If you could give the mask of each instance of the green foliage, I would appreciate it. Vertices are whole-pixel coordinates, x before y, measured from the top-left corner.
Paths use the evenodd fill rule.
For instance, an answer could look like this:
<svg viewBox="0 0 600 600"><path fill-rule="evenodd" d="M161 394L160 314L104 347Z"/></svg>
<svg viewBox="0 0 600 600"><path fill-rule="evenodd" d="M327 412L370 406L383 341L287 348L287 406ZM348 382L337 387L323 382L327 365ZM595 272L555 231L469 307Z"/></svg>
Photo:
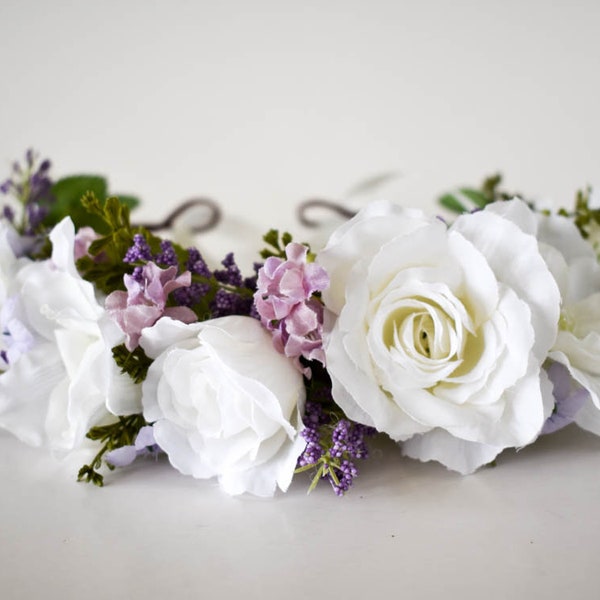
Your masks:
<svg viewBox="0 0 600 600"><path fill-rule="evenodd" d="M487 205L497 201L509 200L517 196L524 200L523 195L516 193L508 193L499 189L503 177L499 174L494 174L484 180L480 188L463 187L459 188L455 191L443 194L438 200L439 203L450 211L459 214L470 212L477 209L483 209Z"/></svg>
<svg viewBox="0 0 600 600"><path fill-rule="evenodd" d="M132 351L129 351L124 344L122 344L111 349L115 362L123 374L128 374L137 385L145 380L148 369L153 362L139 346Z"/></svg>
<svg viewBox="0 0 600 600"><path fill-rule="evenodd" d="M583 237L587 239L590 234L590 229L595 226L600 228L600 208L593 209L589 207L589 202L591 190L589 187L584 190L579 190L576 195L574 211L570 213L563 209L559 210L559 214L573 218L574 223L577 227Z"/></svg>
<svg viewBox="0 0 600 600"><path fill-rule="evenodd" d="M438 201L442 206L455 213L460 214L469 211L460 200L459 201L454 193L447 193L440 197Z"/></svg>
<svg viewBox="0 0 600 600"><path fill-rule="evenodd" d="M51 227L67 216L71 217L77 229L84 226L89 226L101 233L106 233L103 221L98 215L88 211L81 200L86 196L92 194L98 198L106 198L108 194L108 187L106 179L100 176L92 175L77 175L63 178L54 183L51 191L56 201L50 206L50 212L43 222L47 227ZM131 209L139 204L138 199L130 196L121 196L120 202Z"/></svg>
<svg viewBox="0 0 600 600"><path fill-rule="evenodd" d="M116 422L108 425L95 427L91 428L86 437L94 441L98 441L103 445L89 465L85 465L78 471L78 481L84 481L100 487L104 486L104 476L98 471L102 466L105 453L124 446L133 445L140 429L148 424L145 420L142 415L136 414L127 416L120 416ZM112 470L114 467L106 462L108 468Z"/></svg>
<svg viewBox="0 0 600 600"><path fill-rule="evenodd" d="M267 247L260 251L261 258L266 259L273 256L284 259L286 258L285 252L285 248L292 240L292 236L287 232L282 233L280 237L279 231L275 229L271 229L263 236L263 240L267 245Z"/></svg>
<svg viewBox="0 0 600 600"><path fill-rule="evenodd" d="M102 291L107 294L114 290L123 288L123 276L131 270L131 266L123 263L123 259L128 249L132 246L134 233L142 233L141 228L132 228L129 219L129 208L120 202L119 198L111 197L102 203L93 192L87 192L81 199L81 205L97 222L96 231L104 235L92 243L89 250L91 256L85 256L78 261L77 266L83 277L94 284Z"/></svg>
<svg viewBox="0 0 600 600"><path fill-rule="evenodd" d="M261 258L266 259L270 257L276 257L285 260L286 256L285 249L287 245L293 241L292 235L286 231L280 235L278 230L274 229L270 229L262 238L267 245L267 247L261 250L260 253ZM307 257L307 262L313 262L316 256L310 249L310 245L305 243L301 244L308 248Z"/></svg>

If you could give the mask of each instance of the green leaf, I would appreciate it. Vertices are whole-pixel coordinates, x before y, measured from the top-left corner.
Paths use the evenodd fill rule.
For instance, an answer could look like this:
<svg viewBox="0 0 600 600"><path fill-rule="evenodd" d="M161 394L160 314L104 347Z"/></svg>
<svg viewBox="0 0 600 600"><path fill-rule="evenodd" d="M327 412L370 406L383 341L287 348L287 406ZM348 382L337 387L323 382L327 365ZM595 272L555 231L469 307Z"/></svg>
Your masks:
<svg viewBox="0 0 600 600"><path fill-rule="evenodd" d="M323 464L321 464L319 468L315 474L308 489L307 494L307 495L311 493L316 487L323 476L324 472L324 468L325 468Z"/></svg>
<svg viewBox="0 0 600 600"><path fill-rule="evenodd" d="M132 378L134 382L139 384L145 380L148 369L153 361L145 353L142 348L138 346L135 350L131 351L127 350L125 344L122 344L111 349L115 362L122 372L127 374Z"/></svg>
<svg viewBox="0 0 600 600"><path fill-rule="evenodd" d="M148 424L142 415L138 414L126 416L119 416L116 422L107 425L92 427L87 434L86 437L91 440L100 442L102 444L100 449L93 459L90 464L83 466L78 473L78 481L84 481L102 487L104 483L102 474L97 471L102 467L104 455L108 452L124 446L133 444L138 433L141 428Z"/></svg>
<svg viewBox="0 0 600 600"><path fill-rule="evenodd" d="M276 257L286 259L285 248L292 240L292 235L288 232L282 233L280 238L279 230L271 229L263 237L263 241L269 246L260 251L261 258L266 259L270 257Z"/></svg>
<svg viewBox="0 0 600 600"><path fill-rule="evenodd" d="M455 195L451 194L445 194L439 199L439 203L446 208L451 211L460 214L468 211L468 209L457 199Z"/></svg>
<svg viewBox="0 0 600 600"><path fill-rule="evenodd" d="M82 200L86 195L91 193L101 201L109 195L107 182L104 177L96 175L76 175L63 178L53 184L52 193L56 201L51 207L48 215L44 221L46 226L51 227L67 216L71 217L76 227L90 226L99 233L108 233L108 229L103 222L102 216L89 211L82 204ZM123 194L119 198L120 203L131 210L140 204L139 199L133 196Z"/></svg>
<svg viewBox="0 0 600 600"><path fill-rule="evenodd" d="M89 191L99 198L104 198L107 194L107 184L104 177L92 175L80 175L66 177L55 182L52 188L52 194L56 200L44 222L49 228L69 215L77 228L87 225L96 228L99 224L98 219L89 214L82 206L81 199Z"/></svg>
<svg viewBox="0 0 600 600"><path fill-rule="evenodd" d="M466 197L478 207L483 209L489 202L485 195L481 192L477 190L470 188L460 188L460 193Z"/></svg>
<svg viewBox="0 0 600 600"><path fill-rule="evenodd" d="M335 472L335 468L338 466L333 464L328 464L328 473L329 475L337 486L341 485L340 484L339 478L337 476Z"/></svg>

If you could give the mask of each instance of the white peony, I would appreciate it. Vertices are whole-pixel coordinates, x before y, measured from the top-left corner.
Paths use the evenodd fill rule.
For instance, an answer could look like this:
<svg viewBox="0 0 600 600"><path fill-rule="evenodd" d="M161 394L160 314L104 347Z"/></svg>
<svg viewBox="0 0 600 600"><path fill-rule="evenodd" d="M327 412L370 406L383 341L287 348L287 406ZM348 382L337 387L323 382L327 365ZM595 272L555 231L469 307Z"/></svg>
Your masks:
<svg viewBox="0 0 600 600"><path fill-rule="evenodd" d="M53 450L60 452L72 450L82 441L91 426L109 415L108 408L118 414L140 411L139 392L127 376L119 374L110 350L117 338L108 339L101 333L101 324L106 319L105 330L110 331L111 325L96 297L93 285L80 277L74 265L74 228L70 219L65 219L51 231L52 255L48 260L35 262L27 261L16 272L10 302L5 303L2 320L12 324L6 340L8 344L8 367L0 376L0 426L31 445L47 445ZM20 352L10 354L12 347L17 347Z"/></svg>
<svg viewBox="0 0 600 600"><path fill-rule="evenodd" d="M459 217L451 227L420 212L380 202L369 206L335 232L316 260L328 271L332 284L322 297L330 313L326 321L326 361L333 384L333 397L350 418L375 427L404 443L404 454L423 460L437 460L452 469L467 473L492 460L503 448L523 446L535 440L552 408L552 387L541 367L556 337L560 300L558 288L538 249L535 237L527 234L509 220L489 210Z"/></svg>
<svg viewBox="0 0 600 600"><path fill-rule="evenodd" d="M172 465L182 473L201 479L217 476L224 491L230 494L249 492L261 496L272 496L278 486L284 492L290 484L298 458L307 443L299 436L300 415L305 393L302 377L291 361L273 349L271 337L254 318L238 316L230 316L203 322L188 324L165 317L151 327L143 330L140 343L146 354L155 360L149 369L143 388L142 401L146 420L154 423L155 441L167 454Z"/></svg>

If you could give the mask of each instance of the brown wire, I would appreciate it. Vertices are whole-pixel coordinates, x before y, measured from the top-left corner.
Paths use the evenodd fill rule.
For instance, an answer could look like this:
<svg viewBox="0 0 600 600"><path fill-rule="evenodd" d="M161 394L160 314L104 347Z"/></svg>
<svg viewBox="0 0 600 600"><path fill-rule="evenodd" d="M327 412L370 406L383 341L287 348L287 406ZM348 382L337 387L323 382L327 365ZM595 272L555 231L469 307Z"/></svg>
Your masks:
<svg viewBox="0 0 600 600"><path fill-rule="evenodd" d="M222 217L222 213L220 208L216 202L208 198L201 197L199 198L193 198L183 202L167 215L164 220L156 223L144 223L138 225L152 231L171 229L177 219L190 209L199 206L207 207L210 211L210 217L204 224L195 226L191 228L192 232L197 233L204 232L214 228L220 221Z"/></svg>
<svg viewBox="0 0 600 600"><path fill-rule="evenodd" d="M349 209L337 202L329 200L316 198L303 201L298 205L297 212L297 216L301 224L307 227L312 228L318 227L321 223L318 221L307 216L307 212L314 208L323 208L329 210L334 213L347 219L349 219L355 216L356 212Z"/></svg>

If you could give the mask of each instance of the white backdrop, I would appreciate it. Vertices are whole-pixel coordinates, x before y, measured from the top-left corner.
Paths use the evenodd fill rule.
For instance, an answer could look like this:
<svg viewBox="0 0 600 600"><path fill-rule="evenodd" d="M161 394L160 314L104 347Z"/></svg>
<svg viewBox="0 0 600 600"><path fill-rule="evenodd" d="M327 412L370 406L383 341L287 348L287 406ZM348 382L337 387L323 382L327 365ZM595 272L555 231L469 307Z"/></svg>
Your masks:
<svg viewBox="0 0 600 600"><path fill-rule="evenodd" d="M210 257L232 249L249 263L262 233L273 225L304 233L293 219L297 202L311 195L342 198L355 183L380 172L397 171L403 175L382 193L406 204L432 208L434 195L456 184L475 183L500 168L509 187L567 205L578 187L599 182L600 2L589 1L339 1L66 1L0 0L0 168L5 169L30 146L52 159L56 176L77 172L108 174L113 190L139 194L145 202L138 218L156 218L185 197L206 193L220 202L226 217L220 229L196 241ZM600 582L597 566L600 537L598 462L600 439L571 430L500 462L499 468L466 478L402 459L387 445L346 499L338 500L324 488L305 499L303 480L285 497L265 502L224 499L213 484L186 480L163 467L146 466L101 491L73 483L73 466L56 463L0 434L0 588L7 598L106 596L109 586L120 597L263 597L337 593L351 598L375 589L415 599L445 593L466 598L593 597ZM355 207L365 199L350 198L346 203Z"/></svg>

